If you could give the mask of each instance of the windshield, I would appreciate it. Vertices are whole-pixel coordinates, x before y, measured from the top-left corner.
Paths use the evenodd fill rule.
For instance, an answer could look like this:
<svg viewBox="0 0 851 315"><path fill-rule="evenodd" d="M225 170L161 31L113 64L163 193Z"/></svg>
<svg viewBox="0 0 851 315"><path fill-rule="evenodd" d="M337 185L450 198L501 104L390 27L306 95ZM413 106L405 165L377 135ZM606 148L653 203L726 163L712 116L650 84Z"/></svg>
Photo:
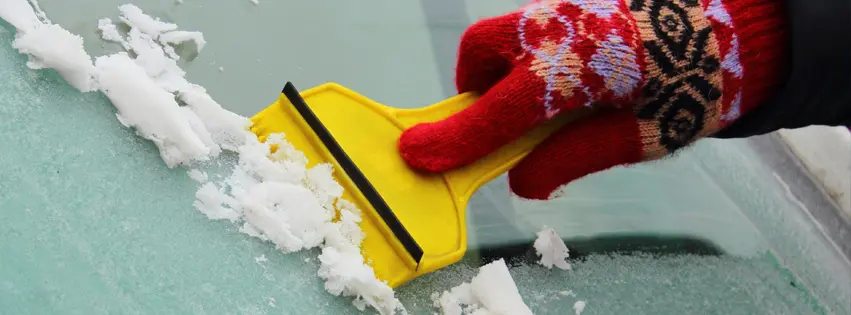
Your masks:
<svg viewBox="0 0 851 315"><path fill-rule="evenodd" d="M842 253L850 254L847 227L822 225L835 220L834 205L815 187L777 136L740 140L706 140L671 159L589 176L566 187L560 197L548 202L529 202L511 196L504 175L477 191L467 209L469 246L463 261L419 278L395 290L396 295L411 314L435 314L434 296L473 279L484 264L504 258L521 297L535 314L569 314L582 302L582 314L851 314L851 268ZM195 208L199 184L182 168L167 168L157 147L122 124L110 99L99 93L81 93L54 70L34 70L14 44L16 28L0 20L0 142L0 309L14 314L115 313L360 314L351 297L333 296L318 277L318 249L288 253L246 234L226 220L211 221ZM147 14L178 25L180 30L203 32L205 43L200 53L189 44L175 50L188 81L201 86L226 109L249 118L276 100L288 80L302 90L333 81L385 105L406 108L425 106L455 95L454 68L459 36L468 25L483 17L497 15L521 6L525 1L380 1L161 1L132 1ZM86 52L93 57L124 51L120 44L103 40L98 19L119 20L116 2L43 0L37 3L51 21L82 37ZM542 267L533 247L538 231L551 227L569 247L571 270ZM224 155L218 163L223 168L236 164L235 156Z"/></svg>

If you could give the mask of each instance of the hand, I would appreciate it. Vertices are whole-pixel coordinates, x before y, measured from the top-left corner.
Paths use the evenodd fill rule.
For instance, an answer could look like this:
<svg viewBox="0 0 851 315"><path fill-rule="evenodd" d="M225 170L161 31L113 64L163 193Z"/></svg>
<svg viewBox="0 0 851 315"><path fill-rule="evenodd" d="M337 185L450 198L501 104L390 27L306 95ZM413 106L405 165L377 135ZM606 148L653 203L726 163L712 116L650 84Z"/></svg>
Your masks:
<svg viewBox="0 0 851 315"><path fill-rule="evenodd" d="M778 73L785 58L782 54L785 37L783 13L775 0L542 0L533 2L511 13L479 21L466 30L461 40L455 82L460 93L474 91L482 95L472 106L442 121L417 125L405 131L399 141L400 154L410 166L423 171L440 172L470 164L559 114L589 108L596 110L589 118L569 124L549 137L508 173L511 191L523 198L548 199L556 189L581 177L613 167L662 158L729 125L741 115L765 101L779 82Z"/></svg>

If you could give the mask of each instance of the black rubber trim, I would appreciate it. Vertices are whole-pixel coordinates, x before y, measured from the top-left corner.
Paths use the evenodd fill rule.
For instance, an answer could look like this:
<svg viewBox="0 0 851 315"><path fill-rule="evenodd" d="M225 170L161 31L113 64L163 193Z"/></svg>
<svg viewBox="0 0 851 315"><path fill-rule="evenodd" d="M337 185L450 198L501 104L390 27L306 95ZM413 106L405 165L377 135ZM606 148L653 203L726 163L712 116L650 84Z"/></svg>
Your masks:
<svg viewBox="0 0 851 315"><path fill-rule="evenodd" d="M291 82L287 82L282 92L288 99L330 152L340 165L388 226L396 238L400 240L407 252L411 255L418 266L423 255L423 250L417 243L395 215L385 201L355 164L349 157L309 107Z"/></svg>

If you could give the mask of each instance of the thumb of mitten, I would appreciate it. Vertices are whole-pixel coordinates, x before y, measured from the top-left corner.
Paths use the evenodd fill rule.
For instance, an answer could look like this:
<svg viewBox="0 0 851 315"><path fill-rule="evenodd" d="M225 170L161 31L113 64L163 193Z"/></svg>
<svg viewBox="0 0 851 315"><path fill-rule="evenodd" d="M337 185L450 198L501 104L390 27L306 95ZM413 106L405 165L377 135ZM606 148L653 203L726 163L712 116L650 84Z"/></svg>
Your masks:
<svg viewBox="0 0 851 315"><path fill-rule="evenodd" d="M413 168L433 172L441 172L470 164L525 134L539 124L545 121L541 113L537 95L543 94L543 86L534 83L534 74L528 71L514 71L498 82L470 106L441 121L416 125L404 131L399 140L399 150L403 159Z"/></svg>

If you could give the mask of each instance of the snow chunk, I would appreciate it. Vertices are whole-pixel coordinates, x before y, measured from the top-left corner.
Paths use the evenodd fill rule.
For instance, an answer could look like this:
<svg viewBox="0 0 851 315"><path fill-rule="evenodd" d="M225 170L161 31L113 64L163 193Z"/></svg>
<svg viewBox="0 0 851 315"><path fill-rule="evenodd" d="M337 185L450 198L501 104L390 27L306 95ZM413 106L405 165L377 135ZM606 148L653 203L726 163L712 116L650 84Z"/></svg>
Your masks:
<svg viewBox="0 0 851 315"><path fill-rule="evenodd" d="M198 32L175 31L177 25L160 22L146 15L137 7L130 5L123 5L121 13L121 21L131 27L126 39L121 37L109 18L99 19L99 28L104 38L121 43L126 49L135 53L137 57L133 60L157 86L172 97L176 94L181 102L185 103L186 107L180 107L182 116L197 137L209 151L207 156L214 157L224 150L236 151L251 134L247 132L250 123L249 119L226 110L209 96L203 87L190 83L184 78L185 72L176 64L176 56L171 56L162 41L156 42L155 37L173 42L178 42L184 39L196 39L203 47L203 36ZM179 163L175 161L171 165Z"/></svg>
<svg viewBox="0 0 851 315"><path fill-rule="evenodd" d="M574 303L573 308L575 312L576 315L580 315L584 310L586 305L586 302L581 300Z"/></svg>
<svg viewBox="0 0 851 315"><path fill-rule="evenodd" d="M113 23L110 18L103 18L98 20L98 28L101 32L102 39L113 42L124 43L124 41L122 37Z"/></svg>
<svg viewBox="0 0 851 315"><path fill-rule="evenodd" d="M109 98L119 111L117 115L122 124L128 127L135 127L137 132L140 136L153 142L160 149L161 157L169 168L193 160L206 160L210 150L196 133L181 111L172 94L162 90L146 75L145 71L124 53L119 53L111 55L98 57L95 62L98 72L98 81L104 94Z"/></svg>
<svg viewBox="0 0 851 315"><path fill-rule="evenodd" d="M97 89L94 79L95 70L90 57L84 50L82 37L69 32L58 25L52 24L39 24L33 26L18 36L13 43L13 47L30 58L27 64L31 69L38 69L51 68L56 70L71 86L84 92L91 92Z"/></svg>
<svg viewBox="0 0 851 315"><path fill-rule="evenodd" d="M171 44L173 45L182 43L187 41L191 41L195 43L196 47L196 52L200 53L203 48L206 44L206 42L201 32L193 31L170 31L159 36L158 41L165 44Z"/></svg>
<svg viewBox="0 0 851 315"><path fill-rule="evenodd" d="M16 28L20 33L25 33L43 24L37 16L31 5L24 0L4 0L0 2L0 18L1 18Z"/></svg>
<svg viewBox="0 0 851 315"><path fill-rule="evenodd" d="M239 214L233 209L237 203L235 200L216 187L214 183L208 182L203 184L196 193L196 200L193 205L211 220L220 220L224 219L234 221L239 218Z"/></svg>
<svg viewBox="0 0 851 315"><path fill-rule="evenodd" d="M269 239L285 252L292 252L318 246L323 239L325 227L323 223L330 221L332 214L322 208L309 190L301 186L278 182L261 182L245 188L238 187L234 194L237 200L241 204L245 221Z"/></svg>
<svg viewBox="0 0 851 315"><path fill-rule="evenodd" d="M120 13L120 20L124 23L140 30L144 33L149 35L156 36L162 33L176 30L178 26L172 23L163 22L158 19L145 14L140 8L132 4L125 4L118 6Z"/></svg>
<svg viewBox="0 0 851 315"><path fill-rule="evenodd" d="M341 198L344 190L332 177L333 169L332 164L324 163L315 166L306 172L306 184L318 195L320 203L327 207L333 207L333 202Z"/></svg>
<svg viewBox="0 0 851 315"><path fill-rule="evenodd" d="M319 259L320 263L319 276L326 279L325 289L334 295L357 296L353 303L361 311L365 310L367 305L376 309L381 314L395 314L397 309L401 309L401 304L394 296L394 292L386 283L375 281L374 270L363 263L363 257L359 252L359 248L354 246L327 246L322 249Z"/></svg>
<svg viewBox="0 0 851 315"><path fill-rule="evenodd" d="M538 256L541 256L539 263L544 266L550 269L554 266L564 270L571 270L571 266L566 260L569 256L569 251L566 245L561 238L552 228L545 227L537 233L537 238L534 243L534 247Z"/></svg>
<svg viewBox="0 0 851 315"><path fill-rule="evenodd" d="M162 88L169 92L174 92L186 87L187 83L184 78L185 73L177 64L176 59L167 56L164 48L153 39L150 35L142 33L138 28L131 28L128 34L127 44L136 55L135 62L145 69L147 74Z"/></svg>
<svg viewBox="0 0 851 315"><path fill-rule="evenodd" d="M503 259L499 259L481 267L478 274L474 277L470 283L463 283L440 295L432 295L434 306L440 308L441 314L448 315L475 314L516 315L533 314L523 301Z"/></svg>
<svg viewBox="0 0 851 315"><path fill-rule="evenodd" d="M247 137L255 137L248 130L252 122L247 118L226 110L209 96L203 87L193 84L187 82L179 93L179 99L185 103L203 122L212 139L221 149L235 151L246 142Z"/></svg>
<svg viewBox="0 0 851 315"><path fill-rule="evenodd" d="M160 49L172 59L177 60L179 58L172 47L167 45L174 45L189 41L195 42L196 50L199 54L206 44L202 33L195 31L179 31L176 24L163 22L158 19L147 15L139 8L132 4L118 6L121 14L120 20L127 25L131 27L131 40L143 38L158 42L164 46ZM134 46L133 49L140 48Z"/></svg>

